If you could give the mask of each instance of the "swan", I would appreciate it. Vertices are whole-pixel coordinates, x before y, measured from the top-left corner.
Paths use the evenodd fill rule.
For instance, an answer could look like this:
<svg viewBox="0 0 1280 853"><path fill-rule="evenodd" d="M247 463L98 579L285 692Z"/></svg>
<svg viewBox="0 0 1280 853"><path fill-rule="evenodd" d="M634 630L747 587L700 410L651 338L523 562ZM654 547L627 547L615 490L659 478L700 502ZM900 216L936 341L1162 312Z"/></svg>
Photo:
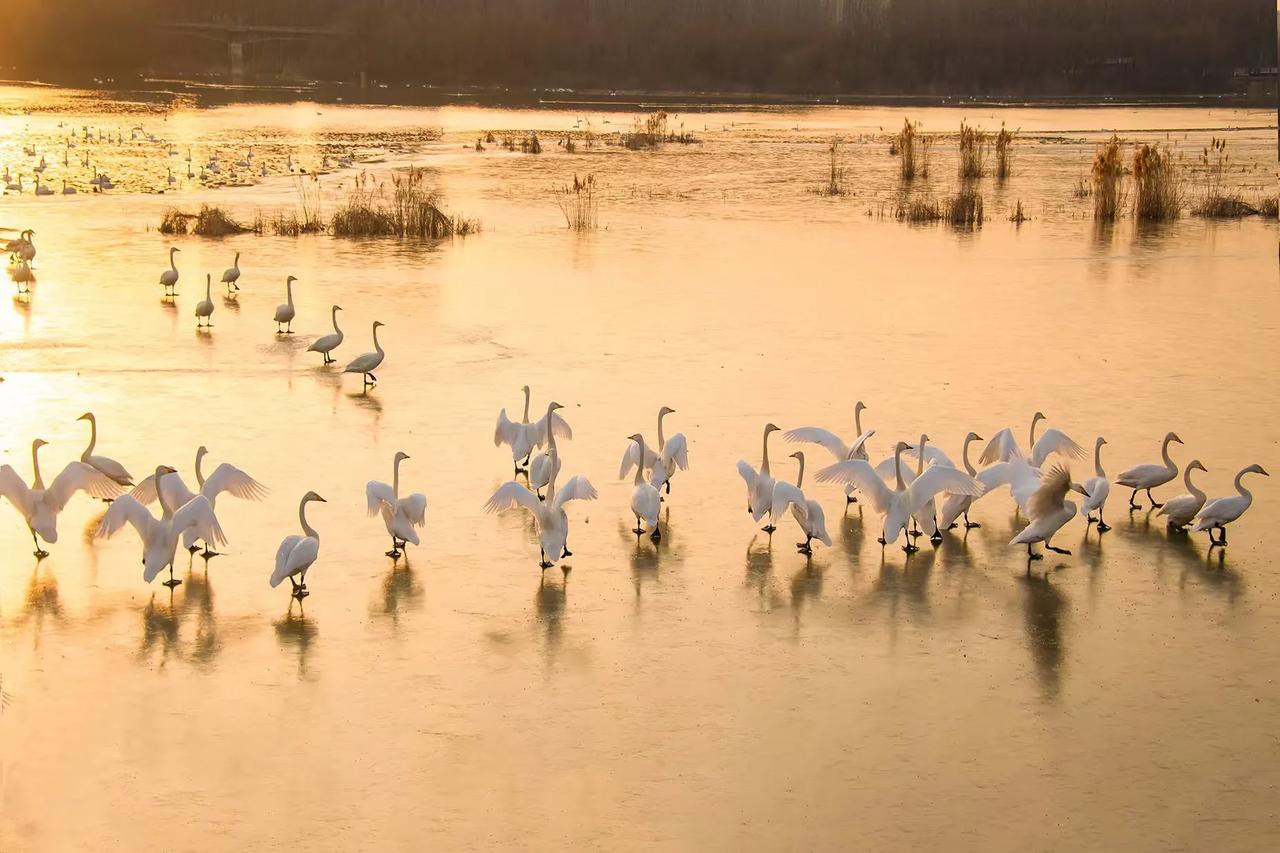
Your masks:
<svg viewBox="0 0 1280 853"><path fill-rule="evenodd" d="M299 601L309 595L305 582L306 573L318 558L320 541L318 533L308 524L305 513L306 505L310 502L328 502L314 491L309 491L303 497L299 505L299 520L304 535L291 535L284 538L276 552L275 567L270 578L270 586L275 589L287 576L292 584L292 596ZM295 575L299 575L299 581L294 580Z"/></svg>
<svg viewBox="0 0 1280 853"><path fill-rule="evenodd" d="M21 231L19 237L6 243L5 249L14 260L25 260L29 262L34 260L36 252L33 241L34 231L30 229Z"/></svg>
<svg viewBox="0 0 1280 853"><path fill-rule="evenodd" d="M205 327L211 326L210 318L214 310L214 304L211 298L211 274L207 273L206 280L206 295L205 299L199 302L195 308L195 312L198 328L201 324L201 318L203 318Z"/></svg>
<svg viewBox="0 0 1280 853"><path fill-rule="evenodd" d="M72 195L77 194L77 189L74 187L68 185L65 177L62 181L62 195Z"/></svg>
<svg viewBox="0 0 1280 853"><path fill-rule="evenodd" d="M832 541L826 530L824 513L820 504L815 500L808 500L801 489L805 467L805 458L802 451L796 451L789 456L798 460L797 483L793 486L784 482L775 482L770 513L774 524L790 505L793 515L806 537L805 541L796 545L798 551L807 555L812 555L811 541L816 538L829 547Z"/></svg>
<svg viewBox="0 0 1280 853"><path fill-rule="evenodd" d="M532 459L528 473L529 484L535 491L540 501L544 498L540 490L547 487L558 475L561 469L561 461L557 451L554 430L548 434L548 449ZM554 412L561 407L558 403L552 402L548 407L547 417L554 417Z"/></svg>
<svg viewBox="0 0 1280 853"><path fill-rule="evenodd" d="M54 190L41 183L40 175L38 173L36 176L35 195L40 196L48 196L54 194Z"/></svg>
<svg viewBox="0 0 1280 853"><path fill-rule="evenodd" d="M95 498L114 498L120 494L120 488L106 476L81 461L71 461L46 489L38 462L38 450L48 442L37 438L32 444L33 482L29 487L9 464L0 466L0 495L6 498L22 514L32 535L36 557L41 558L48 556L37 540L37 534L49 544L56 544L58 536L56 526L57 517L77 491L83 491Z"/></svg>
<svg viewBox="0 0 1280 853"><path fill-rule="evenodd" d="M287 302L279 305L275 308L274 320L277 324L277 333L293 334L291 327L291 323L295 316L295 309L292 294L292 283L297 280L295 276L289 275L286 282L287 294ZM281 330L280 324L287 324L289 328ZM375 342L376 340L376 328L375 330Z"/></svg>
<svg viewBox="0 0 1280 853"><path fill-rule="evenodd" d="M1155 502L1150 489L1169 482L1177 476L1178 469L1170 457L1168 447L1171 442L1183 443L1176 433L1168 432L1161 445L1162 464L1150 463L1136 466L1122 472L1116 480L1116 484L1126 486L1132 489L1129 505L1131 511L1141 508L1136 502L1136 494L1139 489L1145 490L1152 507L1158 509L1164 505Z"/></svg>
<svg viewBox="0 0 1280 853"><path fill-rule="evenodd" d="M308 351L322 353L323 363L327 365L336 361L331 356L331 352L343 342L344 334L337 324L336 315L342 308L335 304L332 308L332 324L335 331L331 334L325 335L317 339L308 347Z"/></svg>
<svg viewBox="0 0 1280 853"><path fill-rule="evenodd" d="M557 491L554 477L548 487L548 498L543 502L527 487L512 480L499 487L484 506L486 512L501 512L520 504L533 514L538 532L541 557L540 568L544 570L563 557L573 556L567 547L568 520L564 505L571 500L592 500L598 497L597 491L584 475L575 475Z"/></svg>
<svg viewBox="0 0 1280 853"><path fill-rule="evenodd" d="M1051 454L1055 453L1072 458L1085 459L1085 451L1064 433L1056 429L1048 429L1037 441L1036 432L1038 422L1045 419L1045 415L1038 411L1033 414L1029 436L1029 446L1031 450L1030 462L1033 467L1040 468ZM995 434L989 441L978 463L985 466L998 462L1005 462L1024 456L1009 428L1004 428Z"/></svg>
<svg viewBox="0 0 1280 853"><path fill-rule="evenodd" d="M97 438L96 416L91 412L87 412L76 420L87 420L91 428L90 442L80 457L80 461L102 474L120 486L133 486L132 477L126 469L119 462L107 457L93 454Z"/></svg>
<svg viewBox="0 0 1280 853"><path fill-rule="evenodd" d="M1010 545L1026 544L1029 561L1042 559L1044 555L1033 552L1032 545L1037 542L1042 542L1045 549L1061 554L1070 555L1070 550L1055 547L1050 544L1051 537L1076 515L1077 509L1075 502L1066 500L1067 493L1072 490L1083 491L1080 487L1072 485L1069 471L1065 466L1056 465L1045 474L1041 484L1029 500L1027 510L1030 523L1011 540Z"/></svg>
<svg viewBox="0 0 1280 853"><path fill-rule="evenodd" d="M379 481L369 481L366 486L367 506L369 518L380 513L394 546L385 555L397 559L401 554L401 550L409 544L420 545L420 540L415 528L424 528L427 497L419 492L400 498L400 465L402 461L411 457L402 452L397 452L393 459L393 478L391 486Z"/></svg>
<svg viewBox="0 0 1280 853"><path fill-rule="evenodd" d="M912 482L924 472L927 460L931 465L955 469L954 464L944 452L929 445L929 435L922 434L918 443L914 445L909 445L906 452L917 457L917 469L914 476L908 483ZM935 543L941 542L943 538L937 522L937 511L935 499L931 497L920 508L919 512L913 513L914 526L911 535L919 536L922 530L928 533L931 541ZM881 477L885 476L888 472L882 472Z"/></svg>
<svg viewBox="0 0 1280 853"><path fill-rule="evenodd" d="M1168 500L1156 514L1167 516L1167 525L1170 530L1181 530L1194 519L1206 502L1206 494L1191 481L1191 470L1196 469L1208 472L1199 459L1190 461L1185 470L1184 477L1187 493Z"/></svg>
<svg viewBox="0 0 1280 853"><path fill-rule="evenodd" d="M265 161L261 164L260 171L260 177L268 177L268 170Z"/></svg>
<svg viewBox="0 0 1280 853"><path fill-rule="evenodd" d="M644 480L644 469L642 465L635 465L634 488L630 501L630 508L636 519L637 526L633 531L638 537L646 532L643 525L647 525L652 541L657 542L661 537L659 517L661 497L657 486ZM637 459L644 459L646 447L642 435L638 433L629 437L637 449Z"/></svg>
<svg viewBox="0 0 1280 853"><path fill-rule="evenodd" d="M171 247L169 251L170 261L170 269L163 272L160 277L159 282L165 289L165 296L172 296L176 294L175 288L179 278L179 273L176 267L174 259L174 254L181 250L176 247Z"/></svg>
<svg viewBox="0 0 1280 853"><path fill-rule="evenodd" d="M937 523L938 528L949 530L958 527L957 520L963 515L965 529L981 528L981 524L969 521L968 512L977 496L965 494L949 494L943 503ZM981 480L969 457L969 446L974 441L983 441L982 437L971 431L966 435L962 448L962 460L966 473L971 477Z"/></svg>
<svg viewBox="0 0 1280 853"><path fill-rule="evenodd" d="M984 495L1004 485L1008 485L1017 508L1025 514L1028 510L1028 502L1041 485L1042 473L1038 467L1033 467L1025 457L1013 456L1008 461L1000 462L983 469L976 477L987 487Z"/></svg>
<svg viewBox="0 0 1280 853"><path fill-rule="evenodd" d="M906 527L910 518L919 513L928 502L941 493L980 495L984 488L981 482L955 468L934 465L923 470L909 485L904 481L901 454L910 447L904 442L898 442L894 450L893 463L895 486L891 488L866 460L856 459L841 461L819 471L816 478L819 482L852 483L869 498L874 510L884 517L882 536L877 540L883 545L892 544ZM909 538L902 548L909 553L918 550Z"/></svg>
<svg viewBox="0 0 1280 853"><path fill-rule="evenodd" d="M18 175L16 182L7 182L5 186L5 191L13 191L20 194L23 191L22 176Z"/></svg>
<svg viewBox="0 0 1280 853"><path fill-rule="evenodd" d="M385 353L378 341L377 329L384 324L379 321L374 321L372 328L373 339L375 351L370 353L365 353L355 358L344 368L343 373L358 373L363 374L364 386L368 387L376 384L378 378L371 372L379 367L385 357Z"/></svg>
<svg viewBox="0 0 1280 853"><path fill-rule="evenodd" d="M162 514L157 520L143 504L128 494L116 499L101 520L95 538L109 538L127 523L133 526L143 543L144 582L151 583L164 567L169 569L169 578L163 585L172 588L182 583L173 577L173 564L180 534L190 532L206 541L221 545L226 541L211 504L204 496L196 496L175 510L162 491L159 497ZM160 465L152 476L157 480L174 471L172 467Z"/></svg>
<svg viewBox="0 0 1280 853"><path fill-rule="evenodd" d="M21 294L29 292L29 287L36 279L28 261L22 260L15 266L8 267L8 273L11 279L17 286L17 292Z"/></svg>
<svg viewBox="0 0 1280 853"><path fill-rule="evenodd" d="M245 500L261 500L268 494L265 487L241 469L228 463L220 463L208 478L203 476L202 461L209 451L202 444L196 451L194 468L199 495L204 497L215 510L218 496L224 492ZM164 493L169 505L181 507L197 497L176 472L169 472L159 480L159 490ZM130 496L145 506L158 498L155 476L147 476L130 492ZM189 530L184 533L183 544L188 551L194 552L197 548L196 542L200 537L196 532ZM202 557L216 556L217 552L210 549L207 539Z"/></svg>
<svg viewBox="0 0 1280 853"><path fill-rule="evenodd" d="M228 295L234 290L239 291L238 280L241 274L238 264L240 252L236 252L234 257L233 266L224 270L221 278L221 282L227 285Z"/></svg>
<svg viewBox="0 0 1280 853"><path fill-rule="evenodd" d="M174 175L171 167L168 167L167 183L170 187L177 183L177 179Z"/></svg>
<svg viewBox="0 0 1280 853"><path fill-rule="evenodd" d="M1225 525L1238 519L1252 505L1253 495L1242 485L1242 478L1249 473L1253 473L1270 476L1260 465L1254 464L1241 470L1235 477L1234 484L1238 494L1234 496L1220 497L1209 501L1197 515L1193 532L1206 531L1210 532L1210 545L1225 547L1227 543ZM1215 527L1219 532L1219 538L1215 539L1212 534Z"/></svg>
<svg viewBox="0 0 1280 853"><path fill-rule="evenodd" d="M646 446L644 454L644 464L640 467L651 472L650 482L656 487L661 488L665 486L666 493L670 494L670 479L676 469L687 470L688 466L687 440L683 433L678 433L669 439L664 438L663 421L666 415L675 413L674 409L664 406L658 412L658 448L655 450ZM640 455L637 443L630 442L621 463L619 473L619 479L623 479L629 474L632 467L639 465Z"/></svg>
<svg viewBox="0 0 1280 853"><path fill-rule="evenodd" d="M746 483L748 491L748 511L756 522L761 521L771 508L775 482L770 473L768 454L768 439L771 432L780 430L774 423L769 423L764 426L762 444L762 460L759 470L755 469L744 460L738 460L737 465L738 472ZM770 522L761 529L770 534L777 528Z"/></svg>
<svg viewBox="0 0 1280 853"><path fill-rule="evenodd" d="M855 438L852 443L847 445L834 432L818 427L803 427L790 430L784 433L784 440L795 443L814 443L825 447L835 458L837 462L849 459L869 459L867 442L875 433L875 429L863 432L861 424L861 414L867 407L860 399L854 405ZM846 486L846 504L857 503L857 498L852 493L855 487L850 484Z"/></svg>
<svg viewBox="0 0 1280 853"><path fill-rule="evenodd" d="M45 156L41 155L40 161L34 168L37 177L47 169L47 162Z"/></svg>
<svg viewBox="0 0 1280 853"><path fill-rule="evenodd" d="M1081 509L1086 518L1087 524L1092 524L1095 520L1092 515L1093 510L1097 509L1098 513L1096 520L1099 532L1106 532L1112 528L1106 524L1103 518L1103 510L1108 497L1110 484L1103 469L1101 461L1101 448L1107 443L1104 437L1099 436L1096 440L1094 453L1095 469L1095 476L1082 483L1082 493L1086 498L1083 502Z"/></svg>
<svg viewBox="0 0 1280 853"><path fill-rule="evenodd" d="M494 435L494 443L495 447L505 444L511 447L513 461L516 475L528 468L533 450L547 445L550 437L549 427L559 437L569 439L573 437L572 429L564 418L558 414L547 416L535 423L529 423L529 414L531 394L530 387L526 385L521 388L525 398L522 421L518 423L511 421L508 417L505 408L500 409Z"/></svg>

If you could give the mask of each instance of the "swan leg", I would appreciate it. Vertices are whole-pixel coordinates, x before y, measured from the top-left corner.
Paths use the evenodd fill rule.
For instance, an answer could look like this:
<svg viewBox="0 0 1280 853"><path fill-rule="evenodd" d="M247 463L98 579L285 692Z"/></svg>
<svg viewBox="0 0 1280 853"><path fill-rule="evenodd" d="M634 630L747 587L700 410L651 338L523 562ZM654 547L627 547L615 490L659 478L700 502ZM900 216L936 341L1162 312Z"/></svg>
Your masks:
<svg viewBox="0 0 1280 853"><path fill-rule="evenodd" d="M802 543L797 543L797 548L798 552L808 555L813 555L811 544L812 536L806 535L806 540Z"/></svg>
<svg viewBox="0 0 1280 853"><path fill-rule="evenodd" d="M573 556L573 552L569 551L567 547L567 537L566 541L562 549L563 553L562 552L562 557L569 557Z"/></svg>
<svg viewBox="0 0 1280 853"><path fill-rule="evenodd" d="M1136 495L1138 489L1134 488L1131 494L1129 505L1131 511L1140 510L1141 508L1136 502Z"/></svg>
<svg viewBox="0 0 1280 853"><path fill-rule="evenodd" d="M938 528L935 515L934 520L934 526L935 528L933 533L930 537L930 542L937 543L943 541L943 536L940 528Z"/></svg>
<svg viewBox="0 0 1280 853"><path fill-rule="evenodd" d="M668 496L671 493L670 478L665 483L665 492Z"/></svg>
<svg viewBox="0 0 1280 853"><path fill-rule="evenodd" d="M887 538L882 528L882 535L877 539L878 543L883 546L887 546Z"/></svg>
<svg viewBox="0 0 1280 853"><path fill-rule="evenodd" d="M858 503L858 499L853 495L846 495L846 505Z"/></svg>
<svg viewBox="0 0 1280 853"><path fill-rule="evenodd" d="M31 530L32 536L35 547L34 555L39 559L41 559L48 556L48 552L41 547L36 537L34 530Z"/></svg>
<svg viewBox="0 0 1280 853"><path fill-rule="evenodd" d="M653 529L650 535L651 541L658 542L661 538L661 531L659 523L655 522Z"/></svg>
<svg viewBox="0 0 1280 853"><path fill-rule="evenodd" d="M204 549L201 553L201 556L207 560L212 557L221 555L219 554L221 553L211 549L207 540L204 544Z"/></svg>
<svg viewBox="0 0 1280 853"><path fill-rule="evenodd" d="M1100 506L1097 521L1097 528L1100 533L1109 531L1112 527L1104 522L1102 509Z"/></svg>
<svg viewBox="0 0 1280 853"><path fill-rule="evenodd" d="M968 519L967 511L963 514L965 521L965 529L980 528L982 524L972 522Z"/></svg>
<svg viewBox="0 0 1280 853"><path fill-rule="evenodd" d="M761 530L771 535L776 530L776 526L770 523L762 527Z"/></svg>
<svg viewBox="0 0 1280 853"><path fill-rule="evenodd" d="M170 562L169 567L169 579L162 583L163 585L171 589L181 584L182 581L174 577L173 565Z"/></svg>
<svg viewBox="0 0 1280 853"><path fill-rule="evenodd" d="M540 568L544 571L552 566L552 563L546 559L545 550L540 547L540 553L541 557L540 564Z"/></svg>
<svg viewBox="0 0 1280 853"><path fill-rule="evenodd" d="M902 547L903 551L909 554L917 552L919 551L919 547L912 543L909 537L907 541Z"/></svg>
<svg viewBox="0 0 1280 853"><path fill-rule="evenodd" d="M1066 555L1071 555L1071 550L1059 548L1051 545L1046 542L1045 544L1045 548L1056 553Z"/></svg>
<svg viewBox="0 0 1280 853"><path fill-rule="evenodd" d="M636 528L634 528L632 532L639 536L643 534L644 532L641 522L640 516L636 513Z"/></svg>
<svg viewBox="0 0 1280 853"><path fill-rule="evenodd" d="M1035 553L1032 547L1032 543L1027 543L1028 560L1042 560L1044 555ZM1030 567L1028 563L1028 574L1030 570Z"/></svg>
<svg viewBox="0 0 1280 853"><path fill-rule="evenodd" d="M398 558L401 554L395 537L393 534L392 539L393 545L391 550L384 553L387 557Z"/></svg>
<svg viewBox="0 0 1280 853"><path fill-rule="evenodd" d="M1164 505L1155 501L1151 493L1150 487L1145 490L1148 498L1151 503L1152 508L1162 508Z"/></svg>
<svg viewBox="0 0 1280 853"><path fill-rule="evenodd" d="M199 545L193 543L192 545L187 547L188 553L194 553L199 549Z"/></svg>

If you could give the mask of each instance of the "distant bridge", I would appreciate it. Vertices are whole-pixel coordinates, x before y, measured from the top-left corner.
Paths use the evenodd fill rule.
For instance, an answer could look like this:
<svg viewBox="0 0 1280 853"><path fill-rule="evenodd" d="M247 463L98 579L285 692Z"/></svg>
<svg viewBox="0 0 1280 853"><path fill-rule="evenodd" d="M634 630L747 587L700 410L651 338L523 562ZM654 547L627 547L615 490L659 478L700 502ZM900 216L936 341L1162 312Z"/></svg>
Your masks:
<svg viewBox="0 0 1280 853"><path fill-rule="evenodd" d="M193 21L169 21L156 24L158 30L175 36L200 39L226 45L232 79L242 78L245 70L245 45L273 42L299 42L312 43L318 40L343 38L350 34L346 30L332 28L290 25L252 24L232 21L215 22Z"/></svg>

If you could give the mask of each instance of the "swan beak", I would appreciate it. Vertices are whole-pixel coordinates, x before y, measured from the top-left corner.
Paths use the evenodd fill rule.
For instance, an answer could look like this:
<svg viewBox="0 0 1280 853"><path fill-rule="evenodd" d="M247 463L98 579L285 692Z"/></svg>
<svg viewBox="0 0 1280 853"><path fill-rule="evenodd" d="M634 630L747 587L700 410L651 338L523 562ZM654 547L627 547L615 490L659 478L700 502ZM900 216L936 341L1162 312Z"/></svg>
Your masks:
<svg viewBox="0 0 1280 853"><path fill-rule="evenodd" d="M985 439L981 436L975 433L974 435L974 439L978 441L985 441Z"/></svg>
<svg viewBox="0 0 1280 853"><path fill-rule="evenodd" d="M1089 493L1079 484L1072 484L1070 488L1075 491L1086 497L1089 497Z"/></svg>
<svg viewBox="0 0 1280 853"><path fill-rule="evenodd" d="M322 502L327 502L327 500L322 497L318 495L316 495L314 499L317 501Z"/></svg>
<svg viewBox="0 0 1280 853"><path fill-rule="evenodd" d="M1264 476L1269 476L1268 472L1260 466L1258 466L1258 473L1262 474Z"/></svg>
<svg viewBox="0 0 1280 853"><path fill-rule="evenodd" d="M1171 439L1171 440L1180 444L1184 443L1182 439L1178 435L1174 434Z"/></svg>
<svg viewBox="0 0 1280 853"><path fill-rule="evenodd" d="M75 419L78 420L86 420L90 418L92 416L88 413L86 413Z"/></svg>

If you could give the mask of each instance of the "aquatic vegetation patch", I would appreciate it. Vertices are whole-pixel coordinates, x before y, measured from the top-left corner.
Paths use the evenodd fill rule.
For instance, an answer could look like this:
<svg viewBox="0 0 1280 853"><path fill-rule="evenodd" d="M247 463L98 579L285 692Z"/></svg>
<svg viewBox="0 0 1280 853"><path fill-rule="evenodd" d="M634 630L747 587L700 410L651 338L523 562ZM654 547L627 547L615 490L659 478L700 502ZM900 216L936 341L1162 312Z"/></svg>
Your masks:
<svg viewBox="0 0 1280 853"><path fill-rule="evenodd" d="M1280 199L1275 195L1271 195L1263 198L1258 205L1258 210L1260 215L1267 218L1276 219L1280 216Z"/></svg>
<svg viewBox="0 0 1280 853"><path fill-rule="evenodd" d="M336 237L377 237L388 236L436 239L468 235L479 231L479 222L442 211L438 194L427 189L422 168L411 167L404 175L392 175L390 188L383 182L373 182L365 172L358 176L330 222L330 230Z"/></svg>
<svg viewBox="0 0 1280 853"><path fill-rule="evenodd" d="M981 129L969 125L962 120L958 139L959 159L959 173L962 178L978 178L984 174L988 147L987 136Z"/></svg>
<svg viewBox="0 0 1280 853"><path fill-rule="evenodd" d="M199 236L218 237L246 233L254 230L238 222L220 207L204 204L196 214L185 213L174 208L165 209L159 229L163 234L193 234Z"/></svg>
<svg viewBox="0 0 1280 853"><path fill-rule="evenodd" d="M1092 180L1092 195L1094 199L1094 219L1109 221L1116 219L1121 208L1124 168L1121 158L1121 140L1114 134L1109 141L1101 145L1096 152L1091 170Z"/></svg>
<svg viewBox="0 0 1280 853"><path fill-rule="evenodd" d="M1002 122L1001 129L995 138L994 146L996 161L995 173L997 178L1004 179L1010 175L1012 170L1012 149L1015 133L1008 131Z"/></svg>
<svg viewBox="0 0 1280 853"><path fill-rule="evenodd" d="M598 225L598 197L596 193L597 185L593 173L580 179L575 173L572 184L553 189L556 202L564 217L568 228L575 231L586 231L595 230Z"/></svg>
<svg viewBox="0 0 1280 853"><path fill-rule="evenodd" d="M913 123L905 117L903 127L891 146L891 153L896 153L900 161L900 175L905 180L911 180L918 176L928 177L928 156L931 140L920 132L920 122Z"/></svg>
<svg viewBox="0 0 1280 853"><path fill-rule="evenodd" d="M1184 189L1172 151L1160 148L1159 144L1145 144L1135 147L1133 162L1133 172L1135 188L1135 213L1138 219L1149 221L1164 221L1179 218L1183 204Z"/></svg>
<svg viewBox="0 0 1280 853"><path fill-rule="evenodd" d="M833 139L828 147L829 163L827 182L816 189L816 194L830 197L847 195L847 191L844 183L846 171L841 150L841 142L838 137Z"/></svg>
<svg viewBox="0 0 1280 853"><path fill-rule="evenodd" d="M916 224L935 222L944 222L957 227L979 227L985 220L985 213L983 195L966 182L956 194L939 201L929 196L920 196L900 201L893 211L894 217L900 221Z"/></svg>
<svg viewBox="0 0 1280 853"><path fill-rule="evenodd" d="M1010 221L1019 225L1031 218L1026 214L1022 200L1018 198L1014 209L1010 216Z"/></svg>
<svg viewBox="0 0 1280 853"><path fill-rule="evenodd" d="M1261 212L1259 208L1246 202L1241 194L1228 188L1226 178L1230 168L1230 156L1227 151L1227 142L1225 138L1213 137L1210 144L1203 149L1198 163L1204 175L1200 196L1191 209L1192 214L1206 218L1229 219L1257 215Z"/></svg>

